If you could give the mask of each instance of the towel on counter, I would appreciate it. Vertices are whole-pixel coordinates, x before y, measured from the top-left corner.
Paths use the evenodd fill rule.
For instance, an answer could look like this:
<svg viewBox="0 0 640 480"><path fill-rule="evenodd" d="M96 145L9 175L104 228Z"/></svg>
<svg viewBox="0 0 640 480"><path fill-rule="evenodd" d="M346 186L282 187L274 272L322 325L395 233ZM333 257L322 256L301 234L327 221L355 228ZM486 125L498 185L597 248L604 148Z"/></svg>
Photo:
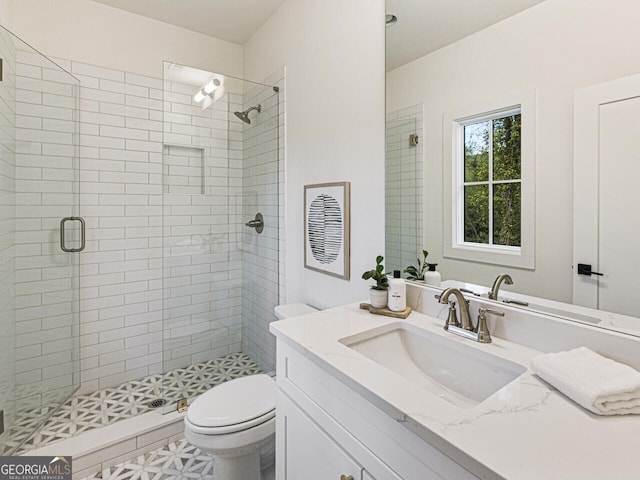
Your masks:
<svg viewBox="0 0 640 480"><path fill-rule="evenodd" d="M640 372L628 366L604 357L585 347L580 347L573 350L564 352L543 354L532 359L531 365L534 372L571 399L585 408L599 415L611 415L640 414Z"/></svg>

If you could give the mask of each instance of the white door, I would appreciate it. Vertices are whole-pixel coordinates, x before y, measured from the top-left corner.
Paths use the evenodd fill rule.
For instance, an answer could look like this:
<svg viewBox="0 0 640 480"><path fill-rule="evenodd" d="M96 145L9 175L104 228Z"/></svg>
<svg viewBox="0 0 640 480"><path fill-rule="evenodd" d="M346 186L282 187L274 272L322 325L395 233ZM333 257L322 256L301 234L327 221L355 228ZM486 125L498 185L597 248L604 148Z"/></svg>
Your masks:
<svg viewBox="0 0 640 480"><path fill-rule="evenodd" d="M640 317L640 247L640 99L640 75L637 75L576 91L574 117L575 129L574 144L574 303L606 311ZM603 275L578 275L578 264L591 265L591 270Z"/></svg>

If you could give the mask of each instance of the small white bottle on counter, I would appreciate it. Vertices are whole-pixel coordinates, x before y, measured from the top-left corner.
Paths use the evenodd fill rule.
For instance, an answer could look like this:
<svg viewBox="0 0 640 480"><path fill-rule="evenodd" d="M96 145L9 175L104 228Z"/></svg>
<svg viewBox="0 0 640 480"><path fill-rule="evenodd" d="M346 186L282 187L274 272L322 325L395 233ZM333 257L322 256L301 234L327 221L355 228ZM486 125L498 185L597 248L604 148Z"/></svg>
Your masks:
<svg viewBox="0 0 640 480"><path fill-rule="evenodd" d="M406 310L406 285L405 280L401 278L401 274L400 270L394 270L393 274L393 278L389 280L388 297L388 309L392 311L399 312Z"/></svg>
<svg viewBox="0 0 640 480"><path fill-rule="evenodd" d="M440 287L441 285L441 274L435 269L438 264L432 263L428 263L428 271L424 273L424 280L425 284L433 286Z"/></svg>

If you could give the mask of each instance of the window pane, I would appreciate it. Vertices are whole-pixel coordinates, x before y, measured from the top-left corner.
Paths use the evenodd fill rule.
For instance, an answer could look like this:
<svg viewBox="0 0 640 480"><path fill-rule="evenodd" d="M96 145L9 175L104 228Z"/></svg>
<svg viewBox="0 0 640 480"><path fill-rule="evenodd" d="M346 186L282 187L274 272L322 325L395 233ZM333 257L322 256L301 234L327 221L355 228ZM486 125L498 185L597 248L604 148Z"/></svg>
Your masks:
<svg viewBox="0 0 640 480"><path fill-rule="evenodd" d="M467 242L489 244L489 202L488 185L464 186L464 241Z"/></svg>
<svg viewBox="0 0 640 480"><path fill-rule="evenodd" d="M514 246L521 246L521 183L516 183L498 184L494 185L493 204L494 215L493 219L494 225L493 243L497 245Z"/></svg>
<svg viewBox="0 0 640 480"><path fill-rule="evenodd" d="M488 173L489 165L488 161L489 155L489 121L481 122L464 126L464 163L465 173L464 178L465 182L488 181L489 178Z"/></svg>
<svg viewBox="0 0 640 480"><path fill-rule="evenodd" d="M521 179L521 114L509 116L500 118L493 120L493 179L497 181L502 180Z"/></svg>

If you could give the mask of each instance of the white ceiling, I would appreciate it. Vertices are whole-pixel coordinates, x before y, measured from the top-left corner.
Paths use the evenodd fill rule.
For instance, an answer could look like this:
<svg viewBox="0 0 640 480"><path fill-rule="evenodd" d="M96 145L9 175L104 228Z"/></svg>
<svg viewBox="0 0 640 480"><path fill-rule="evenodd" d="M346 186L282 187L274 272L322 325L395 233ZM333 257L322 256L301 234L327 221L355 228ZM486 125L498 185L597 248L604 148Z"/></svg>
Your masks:
<svg viewBox="0 0 640 480"><path fill-rule="evenodd" d="M280 6L285 0L92 0L97 2L187 29L242 45L249 39Z"/></svg>
<svg viewBox="0 0 640 480"><path fill-rule="evenodd" d="M389 71L470 35L539 3L544 0L386 0L386 12L398 16L398 22L392 27L387 28L386 43L386 67Z"/></svg>
<svg viewBox="0 0 640 480"><path fill-rule="evenodd" d="M387 70L391 70L463 38L543 1L539 0L386 0L386 12L395 14L398 18L397 25L387 29L386 59ZM97 2L238 44L243 45L276 10L285 0L92 0Z"/></svg>

